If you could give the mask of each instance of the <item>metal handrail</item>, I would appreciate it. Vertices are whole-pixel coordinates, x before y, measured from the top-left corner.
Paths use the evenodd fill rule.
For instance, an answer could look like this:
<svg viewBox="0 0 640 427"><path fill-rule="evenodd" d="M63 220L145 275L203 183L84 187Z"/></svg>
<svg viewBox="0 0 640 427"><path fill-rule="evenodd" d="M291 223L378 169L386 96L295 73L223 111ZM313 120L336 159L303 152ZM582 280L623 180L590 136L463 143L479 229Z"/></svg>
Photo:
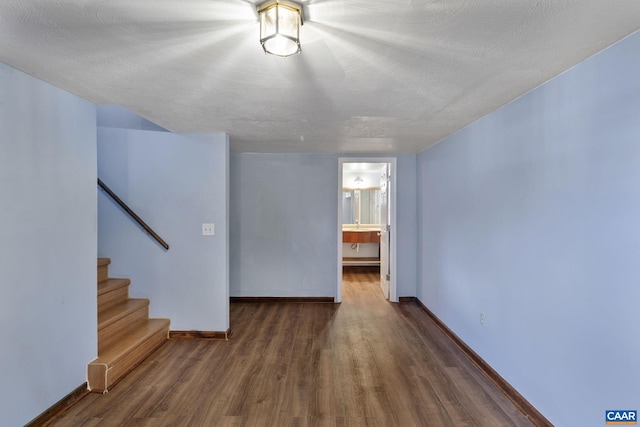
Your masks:
<svg viewBox="0 0 640 427"><path fill-rule="evenodd" d="M167 250L169 249L169 245L153 230L132 210L128 207L126 203L119 198L113 191L98 178L97 181L99 187L103 190L119 205L149 234L161 245Z"/></svg>

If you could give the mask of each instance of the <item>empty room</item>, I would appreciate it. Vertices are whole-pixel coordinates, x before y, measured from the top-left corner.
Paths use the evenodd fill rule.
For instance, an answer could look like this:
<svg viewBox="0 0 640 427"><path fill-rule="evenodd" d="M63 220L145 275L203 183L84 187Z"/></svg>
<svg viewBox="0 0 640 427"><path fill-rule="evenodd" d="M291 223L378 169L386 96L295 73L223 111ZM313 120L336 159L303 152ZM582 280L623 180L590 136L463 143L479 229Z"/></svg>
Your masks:
<svg viewBox="0 0 640 427"><path fill-rule="evenodd" d="M0 5L0 237L0 365L6 370L0 390L2 426L587 426L636 423L640 402L640 325L635 307L640 295L640 3L636 1L515 1L247 0L131 1L63 0L4 0Z"/></svg>

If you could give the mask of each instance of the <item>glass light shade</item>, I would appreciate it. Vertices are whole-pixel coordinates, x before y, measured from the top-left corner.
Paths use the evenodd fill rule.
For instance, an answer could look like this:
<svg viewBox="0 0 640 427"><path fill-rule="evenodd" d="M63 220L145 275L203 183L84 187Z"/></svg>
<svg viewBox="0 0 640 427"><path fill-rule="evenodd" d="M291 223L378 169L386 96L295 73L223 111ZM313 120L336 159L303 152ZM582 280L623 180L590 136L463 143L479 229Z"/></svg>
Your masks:
<svg viewBox="0 0 640 427"><path fill-rule="evenodd" d="M296 54L301 52L299 37L299 28L302 22L300 6L291 2L272 1L262 4L258 7L258 11L260 20L260 41L265 53L285 57Z"/></svg>

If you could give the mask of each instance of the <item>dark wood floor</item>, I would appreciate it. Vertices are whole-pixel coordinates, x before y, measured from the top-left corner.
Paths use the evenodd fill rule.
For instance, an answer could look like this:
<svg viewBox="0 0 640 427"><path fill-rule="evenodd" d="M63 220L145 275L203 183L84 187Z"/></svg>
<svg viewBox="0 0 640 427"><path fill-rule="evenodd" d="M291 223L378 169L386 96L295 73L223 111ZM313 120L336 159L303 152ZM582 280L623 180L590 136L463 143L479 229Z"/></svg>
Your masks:
<svg viewBox="0 0 640 427"><path fill-rule="evenodd" d="M231 323L233 335L229 341L205 341L171 340L105 395L89 394L51 425L58 426L395 426L530 426L529 421L467 360L414 303L391 304L385 301L377 285L378 274L345 271L342 304L264 303L235 303L231 305Z"/></svg>

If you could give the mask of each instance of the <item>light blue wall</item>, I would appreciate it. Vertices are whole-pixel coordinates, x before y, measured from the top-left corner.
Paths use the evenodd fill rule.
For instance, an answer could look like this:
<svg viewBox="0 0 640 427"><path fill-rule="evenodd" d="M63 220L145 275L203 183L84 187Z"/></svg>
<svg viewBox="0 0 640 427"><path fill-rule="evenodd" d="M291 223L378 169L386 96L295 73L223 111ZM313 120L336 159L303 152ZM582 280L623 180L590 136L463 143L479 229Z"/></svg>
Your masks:
<svg viewBox="0 0 640 427"><path fill-rule="evenodd" d="M229 156L227 136L223 134L199 135L100 127L98 131L98 171L100 178L171 246L167 252L146 234L100 190L98 199L99 217L99 256L111 257L110 275L114 277L128 277L132 279L131 296L151 298L150 314L154 317L169 317L172 330L224 331L229 328L228 298L228 190ZM215 237L202 236L202 223L215 223Z"/></svg>
<svg viewBox="0 0 640 427"><path fill-rule="evenodd" d="M0 364L3 374L0 390L0 424L10 426L24 425L86 381L86 364L97 356L96 274L97 230L96 207L96 114L94 105L0 63L0 325Z"/></svg>
<svg viewBox="0 0 640 427"><path fill-rule="evenodd" d="M337 208L338 164L337 155L297 154L259 154L231 153L231 275L230 292L232 296L276 296L335 297L337 262Z"/></svg>
<svg viewBox="0 0 640 427"><path fill-rule="evenodd" d="M414 153L397 155L397 207L396 211L397 217L397 293L398 297L409 296L416 296L417 276L417 246L418 242L417 223L417 157Z"/></svg>
<svg viewBox="0 0 640 427"><path fill-rule="evenodd" d="M418 155L419 227L419 299L557 426L602 425L605 409L640 409L640 320L637 307L640 298L640 71L640 34L635 34ZM485 326L480 325L480 312L486 315Z"/></svg>
<svg viewBox="0 0 640 427"><path fill-rule="evenodd" d="M277 296L334 297L336 292L337 250L338 154L267 154L231 153L231 275L230 292L232 296ZM398 155L398 171L398 296L415 296L416 272L416 155Z"/></svg>

